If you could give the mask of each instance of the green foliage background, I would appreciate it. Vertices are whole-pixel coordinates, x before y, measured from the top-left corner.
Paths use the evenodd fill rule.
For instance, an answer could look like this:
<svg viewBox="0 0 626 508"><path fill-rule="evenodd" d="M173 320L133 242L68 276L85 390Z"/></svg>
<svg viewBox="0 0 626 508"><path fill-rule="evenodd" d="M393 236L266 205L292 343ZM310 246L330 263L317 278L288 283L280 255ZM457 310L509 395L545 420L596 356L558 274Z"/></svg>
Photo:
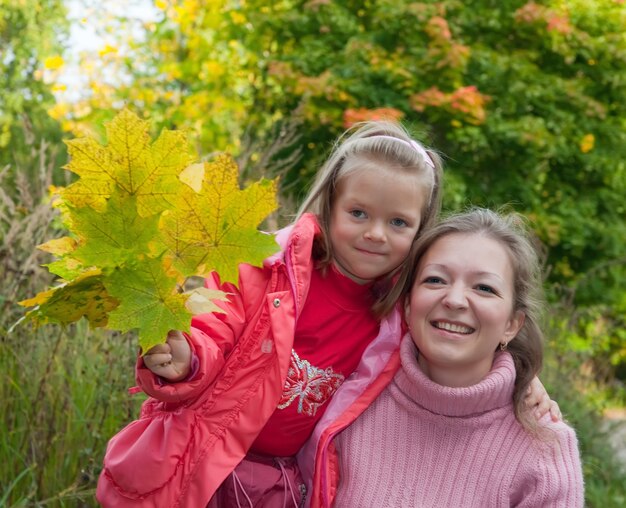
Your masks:
<svg viewBox="0 0 626 508"><path fill-rule="evenodd" d="M35 136L44 136L47 143L60 145L61 137L61 129L57 122L47 115L46 110L54 104L54 98L50 88L40 77L42 64L46 58L58 54L61 50L62 38L69 28L65 15L66 11L62 0L37 1L33 0L0 0L0 166L19 163L25 168L29 167L28 163Z"/></svg>
<svg viewBox="0 0 626 508"><path fill-rule="evenodd" d="M44 215L45 191L26 193L27 185L62 179L60 133L102 132L103 121L113 117L122 104L146 113L160 127L188 129L202 155L225 149L239 156L243 180L280 174L285 211L276 224L286 222L336 137L353 121L381 116L400 118L419 138L440 151L446 160L445 209L452 210L471 204L494 206L507 204L528 216L546 248L546 284L551 300L548 358L542 379L580 433L589 506L621 506L626 500L623 474L611 460L599 419L606 405L623 405L626 374L626 293L621 284L626 274L626 4L620 0L473 1L450 0L414 2L399 0L356 1L156 0L157 22L145 22L145 39L128 39L121 30L117 50L83 57L90 91L46 113L53 101L52 84L40 78L45 58L60 51L67 27L61 1L0 0L1 69L0 160L8 186L0 209L2 277L8 282L0 295L4 311L2 330L6 330L16 300L34 294L45 281L32 257L33 234L17 242L16 224ZM0 394L13 417L4 427L13 429L0 445L1 457L19 457L19 465L3 459L0 478L11 478L11 493L0 498L0 506L52 499L51 505L79 492L89 493L110 429L130 417L130 405L118 412L120 387L132 385L132 361L104 336L92 336L98 347L75 349L76 339L92 332L71 328L60 343L73 361L45 363L44 359L59 352L53 337L39 341L28 366L19 340L2 338L1 370L9 373ZM104 355L125 355L122 369L106 371L115 379L93 389L99 406L119 418L89 440L91 471L82 481L76 465L85 463L62 438L39 444L25 421L27 401L37 400L41 408L59 407L53 390L27 391L29 369L35 369L46 386L85 375L70 365L95 363ZM64 448L67 476L46 480L48 466L36 446L52 450L53 443ZM55 424L61 434L97 416L88 411L60 413ZM65 392L64 407L79 408L83 395L77 386ZM45 237L62 234L51 214ZM32 344L32 337L24 337L22 344ZM118 27L129 21L120 15Z"/></svg>
<svg viewBox="0 0 626 508"><path fill-rule="evenodd" d="M297 202L337 136L354 121L384 115L402 119L423 140L442 152L446 159L445 208L456 209L471 204L493 206L508 204L529 217L546 248L548 281L555 300L564 298L581 309L576 317L577 349L586 349L624 370L626 297L621 284L626 274L626 6L620 0L518 1L474 1L470 7L458 0L418 2L388 0L332 2L321 0L268 2L249 0L245 2L184 0L158 3L161 20L147 25L147 40L139 44L128 41L129 50L103 66L101 72L131 75L130 86L118 86L108 104L122 100L148 112L160 125L192 129L201 152L224 149L239 153L245 175L281 173L284 202ZM79 109L93 112L73 119L88 123L111 114L112 108L103 107L104 96L94 94Z"/></svg>

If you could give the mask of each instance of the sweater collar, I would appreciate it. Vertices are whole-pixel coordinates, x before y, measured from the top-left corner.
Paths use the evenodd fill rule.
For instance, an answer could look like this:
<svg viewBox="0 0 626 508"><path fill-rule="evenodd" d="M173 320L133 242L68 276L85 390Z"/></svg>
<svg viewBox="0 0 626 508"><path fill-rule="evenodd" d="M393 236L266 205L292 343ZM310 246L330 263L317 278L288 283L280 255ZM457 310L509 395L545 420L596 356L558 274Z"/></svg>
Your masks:
<svg viewBox="0 0 626 508"><path fill-rule="evenodd" d="M421 406L431 412L445 416L455 417L476 415L512 404L512 397L515 379L515 369L513 360L510 354L506 352L496 354L491 370L485 378L477 384L468 387L456 388L447 387L437 384L429 379L422 371L417 361L418 351L410 335L406 334L402 341L400 350L401 362L401 367L394 379L394 384L408 397Z"/></svg>

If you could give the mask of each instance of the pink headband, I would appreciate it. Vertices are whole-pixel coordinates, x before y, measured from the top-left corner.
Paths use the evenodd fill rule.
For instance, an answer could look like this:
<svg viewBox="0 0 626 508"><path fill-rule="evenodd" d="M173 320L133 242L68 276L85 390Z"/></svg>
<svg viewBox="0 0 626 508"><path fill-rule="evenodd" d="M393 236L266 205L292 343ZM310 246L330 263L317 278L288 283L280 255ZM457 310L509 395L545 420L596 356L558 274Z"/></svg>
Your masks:
<svg viewBox="0 0 626 508"><path fill-rule="evenodd" d="M408 141L396 137L385 135L379 135L375 136L372 136L372 138L377 138L390 139L395 140L412 148L416 152L421 155L425 163L432 171L430 175L432 185L429 197L429 205L430 205L434 191L436 183L435 178L435 167L434 163L432 159L425 149L418 143L412 139Z"/></svg>
<svg viewBox="0 0 626 508"><path fill-rule="evenodd" d="M408 141L396 137L384 135L371 136L377 138L390 139L395 140L408 146L415 150L419 154L421 155L427 165L434 171L435 167L433 162L431 158L424 148L418 143L412 139Z"/></svg>

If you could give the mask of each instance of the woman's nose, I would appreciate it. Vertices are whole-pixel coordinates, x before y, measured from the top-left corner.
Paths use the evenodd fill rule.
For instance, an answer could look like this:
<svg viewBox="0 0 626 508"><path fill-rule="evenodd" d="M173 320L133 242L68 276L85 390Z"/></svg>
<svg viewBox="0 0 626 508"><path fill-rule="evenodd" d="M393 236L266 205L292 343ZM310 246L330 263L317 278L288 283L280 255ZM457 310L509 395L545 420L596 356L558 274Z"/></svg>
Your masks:
<svg viewBox="0 0 626 508"><path fill-rule="evenodd" d="M468 307L467 298L464 289L459 285L455 285L453 284L446 289L446 293L443 302L447 307L454 309L462 309Z"/></svg>

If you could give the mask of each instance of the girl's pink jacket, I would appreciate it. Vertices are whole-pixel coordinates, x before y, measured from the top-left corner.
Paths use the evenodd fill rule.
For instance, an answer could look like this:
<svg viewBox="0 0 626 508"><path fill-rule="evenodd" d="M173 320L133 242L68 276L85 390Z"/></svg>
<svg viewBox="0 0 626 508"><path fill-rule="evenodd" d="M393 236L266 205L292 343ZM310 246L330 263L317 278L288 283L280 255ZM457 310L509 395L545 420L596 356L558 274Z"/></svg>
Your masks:
<svg viewBox="0 0 626 508"><path fill-rule="evenodd" d="M314 215L306 214L293 226L276 234L282 252L267 259L262 268L240 264L239 287L221 283L215 274L206 285L232 293L229 302L220 304L226 312L201 315L194 318L188 339L200 364L190 382L164 383L138 360L136 377L139 385L150 397L143 405L140 418L124 428L109 441L104 460L104 467L98 482L96 497L103 507L205 507L222 482L242 459L278 404L287 374L293 344L295 324L300 310L307 297L313 263L311 254L314 236L320 232ZM399 365L398 348L401 336L399 312L382 322L379 335L366 350L359 366L336 393L315 432L297 457L309 487L308 501L313 506L327 505L328 497L333 497L337 479L330 438L361 413L392 378Z"/></svg>

